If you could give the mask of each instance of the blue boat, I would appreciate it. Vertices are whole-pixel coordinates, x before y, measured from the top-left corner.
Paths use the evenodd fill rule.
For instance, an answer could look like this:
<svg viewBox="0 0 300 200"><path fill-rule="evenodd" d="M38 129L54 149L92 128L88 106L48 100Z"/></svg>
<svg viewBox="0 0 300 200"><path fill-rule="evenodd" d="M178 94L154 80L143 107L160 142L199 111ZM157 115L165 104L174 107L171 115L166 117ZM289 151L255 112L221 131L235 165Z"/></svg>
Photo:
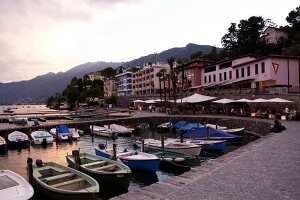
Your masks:
<svg viewBox="0 0 300 200"><path fill-rule="evenodd" d="M203 127L203 125L199 123L189 123L179 129L182 130L180 131L186 132L192 129L196 128Z"/></svg>
<svg viewBox="0 0 300 200"><path fill-rule="evenodd" d="M160 163L160 159L157 156L150 154L142 152L135 151L133 150L129 150L125 148L118 148L116 152L117 156L124 164L133 169L138 169L152 172L156 172L158 169ZM102 149L98 148L95 148L95 151L96 155L101 156L107 158L112 158L113 156L113 149L111 148Z"/></svg>
<svg viewBox="0 0 300 200"><path fill-rule="evenodd" d="M183 135L183 138L188 138L199 139L206 140L204 139L217 140L239 140L243 138L242 136L233 135L225 132L221 130L212 128L210 127L199 127L201 128L196 128L188 131L188 132Z"/></svg>
<svg viewBox="0 0 300 200"><path fill-rule="evenodd" d="M174 130L179 129L184 126L188 124L186 121L179 121L174 124L172 124L171 129Z"/></svg>
<svg viewBox="0 0 300 200"><path fill-rule="evenodd" d="M54 138L56 138L56 136L57 136L59 140L66 140L71 139L71 135L72 136L70 131L67 125L65 124L61 124L59 125L55 128L53 128L50 130L50 134L53 135Z"/></svg>

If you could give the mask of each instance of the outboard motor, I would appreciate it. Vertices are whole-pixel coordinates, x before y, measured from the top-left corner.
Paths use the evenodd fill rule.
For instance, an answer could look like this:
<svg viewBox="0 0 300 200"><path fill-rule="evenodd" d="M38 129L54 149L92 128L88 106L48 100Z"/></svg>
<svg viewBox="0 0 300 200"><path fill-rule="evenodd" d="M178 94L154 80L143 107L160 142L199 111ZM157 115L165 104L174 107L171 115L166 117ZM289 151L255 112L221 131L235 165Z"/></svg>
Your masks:
<svg viewBox="0 0 300 200"><path fill-rule="evenodd" d="M41 167L43 166L43 161L40 159L36 159L36 166Z"/></svg>
<svg viewBox="0 0 300 200"><path fill-rule="evenodd" d="M79 154L79 150L72 150L72 156L78 156Z"/></svg>
<svg viewBox="0 0 300 200"><path fill-rule="evenodd" d="M46 147L47 146L47 142L46 138L44 138L41 144L42 144L43 147Z"/></svg>
<svg viewBox="0 0 300 200"><path fill-rule="evenodd" d="M99 145L99 149L103 149L101 150L105 149L105 145L101 143Z"/></svg>

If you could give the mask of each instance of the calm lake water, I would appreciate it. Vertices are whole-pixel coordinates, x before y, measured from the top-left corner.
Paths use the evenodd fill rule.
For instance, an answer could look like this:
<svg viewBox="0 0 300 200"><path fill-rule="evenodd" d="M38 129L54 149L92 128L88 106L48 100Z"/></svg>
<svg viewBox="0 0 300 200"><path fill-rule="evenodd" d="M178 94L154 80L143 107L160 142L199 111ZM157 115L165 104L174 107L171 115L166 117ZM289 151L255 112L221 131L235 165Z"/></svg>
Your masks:
<svg viewBox="0 0 300 200"><path fill-rule="evenodd" d="M100 143L107 143L109 147L112 143L112 141L106 138L94 136L94 142L92 142L91 136L85 135L80 138L80 140L71 142L59 142L52 145L48 145L45 149L40 146L31 146L27 149L17 150L9 150L7 155L0 157L0 169L9 169L14 171L27 179L26 164L27 158L30 157L34 159L41 159L45 162L53 161L67 166L67 163L65 157L67 154L71 154L72 150L78 149L82 152L86 152L88 153L95 154L94 149ZM159 170L155 173L150 173L139 171L134 171L130 185L128 189L129 191L136 190L140 188L168 178L175 175L171 173L167 173ZM112 188L101 188L100 199L107 199L111 197L116 196L123 193L128 191L120 191L112 190ZM131 148L133 147L134 137L120 137L116 140L117 146L123 146L121 147ZM161 134L156 132L155 130L150 130L146 132L141 132L136 135L145 138L154 138L159 139ZM244 142L231 145L229 145L225 153L233 150L255 139L254 137L247 135ZM209 153L206 157L199 157L200 162L206 161L215 157L216 156L220 156L213 153ZM176 135L172 133L162 133L167 136L172 137ZM41 199L42 197L35 195L34 199Z"/></svg>

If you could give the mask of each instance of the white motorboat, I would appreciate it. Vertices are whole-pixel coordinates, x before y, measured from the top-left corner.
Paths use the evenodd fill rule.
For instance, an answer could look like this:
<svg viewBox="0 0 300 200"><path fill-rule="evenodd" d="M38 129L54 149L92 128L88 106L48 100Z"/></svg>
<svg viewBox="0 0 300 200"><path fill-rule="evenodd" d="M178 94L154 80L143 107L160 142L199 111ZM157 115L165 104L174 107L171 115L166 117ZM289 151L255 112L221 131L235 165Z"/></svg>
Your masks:
<svg viewBox="0 0 300 200"><path fill-rule="evenodd" d="M201 145L198 145L190 143L182 143L174 141L170 141L166 140L164 142L164 149L181 153L187 153L195 156L199 156L201 151ZM161 149L162 147L162 145L160 140L150 139L144 139L144 145L147 146L154 148L158 148ZM136 144L141 145L141 141L136 141Z"/></svg>
<svg viewBox="0 0 300 200"><path fill-rule="evenodd" d="M33 196L34 192L34 191L32 187L24 178L12 171L8 170L1 170L0 173L0 199L3 200L25 200L29 199Z"/></svg>
<svg viewBox="0 0 300 200"><path fill-rule="evenodd" d="M4 138L0 136L0 154L5 154L6 152L6 142Z"/></svg>
<svg viewBox="0 0 300 200"><path fill-rule="evenodd" d="M104 128L110 129L119 135L124 135L131 134L133 130L134 129L125 128L127 127L116 124L111 124L110 126L106 125L104 125Z"/></svg>
<svg viewBox="0 0 300 200"><path fill-rule="evenodd" d="M117 133L116 133L112 130L108 128L103 127L94 125L90 125L90 129L92 133L93 131L93 134L106 137L112 137L113 135L114 133L116 137L117 135Z"/></svg>
<svg viewBox="0 0 300 200"><path fill-rule="evenodd" d="M37 145L44 144L46 144L44 145L53 143L53 136L48 132L44 130L37 130L39 131L34 131L31 133L31 137L34 144Z"/></svg>
<svg viewBox="0 0 300 200"><path fill-rule="evenodd" d="M76 139L75 140L80 138L80 135L83 135L84 132L82 130L75 128L69 128L70 134L71 132L72 139Z"/></svg>
<svg viewBox="0 0 300 200"><path fill-rule="evenodd" d="M8 144L9 148L24 148L28 147L29 142L28 137L25 133L19 131L15 131L11 133L8 136Z"/></svg>
<svg viewBox="0 0 300 200"><path fill-rule="evenodd" d="M226 130L228 128L224 126L220 126L215 124L206 124L206 127L210 127L216 129L222 130Z"/></svg>
<svg viewBox="0 0 300 200"><path fill-rule="evenodd" d="M15 117L13 120L14 123L20 125L27 125L28 123L28 118L26 117Z"/></svg>
<svg viewBox="0 0 300 200"><path fill-rule="evenodd" d="M69 129L67 125L63 124L61 124L56 127L57 128L53 128L50 130L50 134L55 138L58 137L58 139L63 141L64 140L69 140L71 138L71 134Z"/></svg>

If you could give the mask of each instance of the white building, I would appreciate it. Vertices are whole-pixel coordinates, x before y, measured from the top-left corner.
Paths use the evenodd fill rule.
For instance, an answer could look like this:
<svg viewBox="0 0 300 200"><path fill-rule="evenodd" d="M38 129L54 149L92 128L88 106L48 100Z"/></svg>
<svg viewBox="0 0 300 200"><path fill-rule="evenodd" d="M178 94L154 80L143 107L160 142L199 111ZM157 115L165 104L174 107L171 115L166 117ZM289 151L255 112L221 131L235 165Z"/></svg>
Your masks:
<svg viewBox="0 0 300 200"><path fill-rule="evenodd" d="M238 84L238 87L242 87L255 89L259 91L266 90L271 93L279 93L296 92L300 92L299 86L300 84L300 65L299 63L300 57L287 56L277 55L270 55L262 57L256 59L256 58L250 56L237 59L230 61L220 63L202 68L202 74L201 80L203 80L202 85L207 88L212 87L231 87L234 85Z"/></svg>
<svg viewBox="0 0 300 200"><path fill-rule="evenodd" d="M116 77L116 84L117 96L129 96L133 95L132 78L132 72L130 71L128 71L123 68L118 68L117 71L118 74L114 77Z"/></svg>

